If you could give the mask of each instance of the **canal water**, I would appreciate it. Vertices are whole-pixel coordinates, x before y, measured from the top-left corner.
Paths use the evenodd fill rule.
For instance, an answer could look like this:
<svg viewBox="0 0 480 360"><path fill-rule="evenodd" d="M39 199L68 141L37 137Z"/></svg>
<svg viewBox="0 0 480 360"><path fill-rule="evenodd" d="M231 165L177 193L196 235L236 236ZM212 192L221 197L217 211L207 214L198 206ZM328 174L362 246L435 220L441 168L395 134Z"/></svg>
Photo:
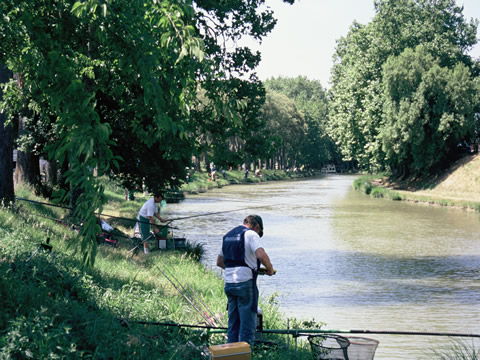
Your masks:
<svg viewBox="0 0 480 360"><path fill-rule="evenodd" d="M164 213L169 217L181 217L207 213L213 214L174 222L179 229L176 235L183 235L190 241L203 243L206 251L203 262L213 269L223 234L240 223L247 214L256 213L262 216L265 228L262 242L277 272L274 277L259 277L260 294L264 297L276 295L280 310L285 316L325 322L325 329L353 329L357 330L480 333L480 214L469 211L372 198L352 189L353 175L328 175L321 177L292 181L230 186L190 197L180 204L170 204ZM441 351L454 345L451 338L441 337L367 334L380 342L374 359L434 359L433 350ZM480 347L478 339L463 339L468 346Z"/></svg>

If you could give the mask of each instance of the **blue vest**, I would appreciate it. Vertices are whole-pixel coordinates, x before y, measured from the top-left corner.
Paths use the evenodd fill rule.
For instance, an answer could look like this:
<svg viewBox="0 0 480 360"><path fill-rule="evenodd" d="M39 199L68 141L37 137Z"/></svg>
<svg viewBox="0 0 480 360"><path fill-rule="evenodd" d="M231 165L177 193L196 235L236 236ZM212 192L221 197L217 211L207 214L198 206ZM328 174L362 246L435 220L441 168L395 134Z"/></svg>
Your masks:
<svg viewBox="0 0 480 360"><path fill-rule="evenodd" d="M226 268L239 267L249 267L245 261L245 244L244 233L249 229L241 224L227 233L223 238L222 248L223 254L223 258L224 264Z"/></svg>

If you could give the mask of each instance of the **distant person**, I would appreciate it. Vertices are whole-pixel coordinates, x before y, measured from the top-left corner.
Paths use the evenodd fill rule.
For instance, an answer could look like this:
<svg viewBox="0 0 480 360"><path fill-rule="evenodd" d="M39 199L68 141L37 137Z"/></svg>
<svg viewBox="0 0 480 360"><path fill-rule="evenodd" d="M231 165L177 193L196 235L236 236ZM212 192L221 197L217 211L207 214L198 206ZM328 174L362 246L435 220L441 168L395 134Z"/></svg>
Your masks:
<svg viewBox="0 0 480 360"><path fill-rule="evenodd" d="M149 253L148 243L147 240L151 235L150 231L151 227L153 228L155 235L160 231L155 223L155 218L159 219L162 223L167 221L160 216L160 212L159 205L163 199L163 196L161 192L155 192L152 198L148 199L143 205L139 212L137 217L144 247L144 253L147 254Z"/></svg>
<svg viewBox="0 0 480 360"><path fill-rule="evenodd" d="M214 164L212 162L211 167L211 177L213 181L216 181L216 169Z"/></svg>
<svg viewBox="0 0 480 360"><path fill-rule="evenodd" d="M225 180L227 176L226 173L225 169L222 168L221 172L222 172L223 177Z"/></svg>
<svg viewBox="0 0 480 360"><path fill-rule="evenodd" d="M260 262L266 267L266 275L274 275L274 270L269 257L260 243L260 239L263 235L263 222L261 217L257 215L249 215L244 220L243 224L234 228L223 237L222 247L217 258L217 265L224 270L224 290L228 300L228 343L243 341L253 344L255 332L258 303L258 289L256 283Z"/></svg>
<svg viewBox="0 0 480 360"><path fill-rule="evenodd" d="M249 173L248 169L245 169L245 174L244 172L245 178L246 180L248 177L248 171Z"/></svg>

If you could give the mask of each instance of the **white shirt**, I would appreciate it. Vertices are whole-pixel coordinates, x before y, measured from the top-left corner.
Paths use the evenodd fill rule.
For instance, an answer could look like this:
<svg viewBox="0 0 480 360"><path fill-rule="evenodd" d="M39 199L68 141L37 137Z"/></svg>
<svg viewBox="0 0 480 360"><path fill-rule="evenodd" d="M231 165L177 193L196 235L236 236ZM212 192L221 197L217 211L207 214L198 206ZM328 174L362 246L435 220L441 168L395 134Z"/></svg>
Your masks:
<svg viewBox="0 0 480 360"><path fill-rule="evenodd" d="M152 198L151 198L145 202L140 210L138 215L147 218L154 216L155 213L159 213L159 209L158 204L160 203L155 203L153 196Z"/></svg>
<svg viewBox="0 0 480 360"><path fill-rule="evenodd" d="M247 230L244 234L245 258L245 263L250 267L240 267L226 268L223 273L224 277L224 281L227 283L238 283L247 281L253 278L252 271L251 269L257 269L257 258L255 253L257 249L262 247L260 244L260 237L255 231L251 230ZM223 251L221 247L219 255L223 257Z"/></svg>

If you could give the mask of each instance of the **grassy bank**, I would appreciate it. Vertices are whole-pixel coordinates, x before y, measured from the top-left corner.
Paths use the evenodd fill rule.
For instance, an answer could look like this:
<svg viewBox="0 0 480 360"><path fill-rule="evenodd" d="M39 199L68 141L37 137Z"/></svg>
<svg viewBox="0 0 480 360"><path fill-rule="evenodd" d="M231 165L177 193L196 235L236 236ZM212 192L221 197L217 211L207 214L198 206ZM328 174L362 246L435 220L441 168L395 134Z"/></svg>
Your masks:
<svg viewBox="0 0 480 360"><path fill-rule="evenodd" d="M391 177L386 174L369 175L365 175L357 179L354 183L354 188L368 194L373 197L416 202L422 204L441 206L449 206L469 210L480 211L480 155L467 155L456 162L447 170L437 174L421 177L409 178L400 180Z"/></svg>
<svg viewBox="0 0 480 360"><path fill-rule="evenodd" d="M223 281L187 253L176 251L154 251L148 258L143 255L129 256L131 245L127 238L119 238L119 247L99 245L95 268L84 267L76 247L77 233L71 229L68 223L60 223L53 219L62 219L65 215L62 209L19 201L15 208L0 208L0 305L2 309L0 317L0 359L75 359L80 358L105 359L206 359L206 347L226 342L222 334L210 334L206 329L145 325L137 321L185 324L206 324L205 319L161 273L174 274L181 283L191 288L208 306L217 323L226 323L226 298L223 292ZM278 344L271 349L255 348L253 358L272 359L312 358L305 342L300 342L296 350L286 336L271 334L263 338ZM134 217L142 201L124 201L121 193L112 189L107 192L108 197L107 212L124 217ZM264 327L270 329L284 329L288 324L278 310L274 298L260 300L264 315ZM42 201L46 200L34 197L28 189L17 189L17 196ZM132 225L120 219L114 225L130 234ZM39 246L45 244L48 236L53 249L51 253ZM290 318L290 327L306 328L308 324L298 324Z"/></svg>
<svg viewBox="0 0 480 360"><path fill-rule="evenodd" d="M249 184L270 181L295 179L314 175L314 171L307 171L294 173L293 171L277 170L263 170L260 172L260 176L257 176L251 171L246 178L244 172L245 171L231 170L225 172L225 176L220 172L217 171L214 182L207 172L196 172L191 175L190 181L181 187L181 191L194 194L206 192L210 189L222 187L235 184Z"/></svg>

